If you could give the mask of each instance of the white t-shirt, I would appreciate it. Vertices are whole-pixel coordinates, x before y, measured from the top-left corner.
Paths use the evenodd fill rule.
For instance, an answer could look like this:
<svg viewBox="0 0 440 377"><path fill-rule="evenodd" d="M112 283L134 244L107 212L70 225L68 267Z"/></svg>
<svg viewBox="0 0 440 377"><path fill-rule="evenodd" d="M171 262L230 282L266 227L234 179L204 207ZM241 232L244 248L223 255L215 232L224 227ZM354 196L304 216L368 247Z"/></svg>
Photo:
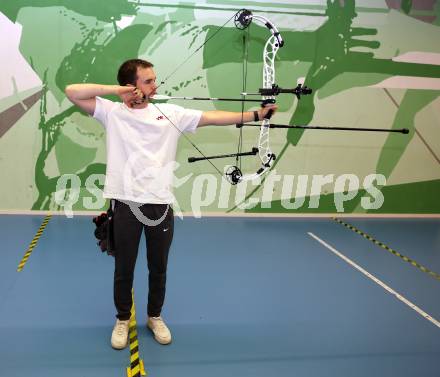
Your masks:
<svg viewBox="0 0 440 377"><path fill-rule="evenodd" d="M96 96L96 105L93 117L101 123L106 130L107 160L106 177L103 198L110 198L133 201L139 203L164 204L171 204L174 199L172 191L177 143L181 134L170 122L177 126L181 132L195 132L203 111L186 109L179 106L170 104L149 104L145 109L132 109L119 102L115 102ZM163 114L155 107L156 106L162 110Z"/></svg>

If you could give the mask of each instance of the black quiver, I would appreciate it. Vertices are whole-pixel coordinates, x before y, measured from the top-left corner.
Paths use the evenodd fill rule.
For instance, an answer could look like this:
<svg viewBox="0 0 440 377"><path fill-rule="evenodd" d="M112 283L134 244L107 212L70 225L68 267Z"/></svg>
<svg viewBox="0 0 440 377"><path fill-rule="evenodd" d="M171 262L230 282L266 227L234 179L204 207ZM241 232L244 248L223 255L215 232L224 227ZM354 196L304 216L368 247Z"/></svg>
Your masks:
<svg viewBox="0 0 440 377"><path fill-rule="evenodd" d="M94 230L94 234L98 241L97 244L100 248L101 252L107 252L108 255L114 255L113 225L113 213L114 207L113 200L111 200L109 209L105 212L93 218L93 222L96 226L96 229Z"/></svg>

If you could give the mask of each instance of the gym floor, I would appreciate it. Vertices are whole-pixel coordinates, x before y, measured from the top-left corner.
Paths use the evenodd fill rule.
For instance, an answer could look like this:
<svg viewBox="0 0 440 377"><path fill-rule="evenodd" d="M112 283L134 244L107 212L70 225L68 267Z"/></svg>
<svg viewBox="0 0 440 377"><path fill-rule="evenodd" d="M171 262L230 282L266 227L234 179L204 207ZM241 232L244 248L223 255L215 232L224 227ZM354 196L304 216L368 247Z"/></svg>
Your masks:
<svg viewBox="0 0 440 377"><path fill-rule="evenodd" d="M200 219L186 218L176 220L175 234L169 261L167 294L163 315L173 334L173 343L165 347L156 343L146 326L147 271L144 239L142 239L136 268L134 290L139 357L150 377L301 376L376 376L440 376L440 219L326 218L248 218L205 217ZM115 319L113 303L113 258L101 253L96 244L91 216L77 216L71 219L55 215L42 227L44 216L28 215L0 215L1 258L0 277L0 376L125 377L130 363L130 350L115 351L110 347L110 338ZM28 260L20 264L29 247Z"/></svg>

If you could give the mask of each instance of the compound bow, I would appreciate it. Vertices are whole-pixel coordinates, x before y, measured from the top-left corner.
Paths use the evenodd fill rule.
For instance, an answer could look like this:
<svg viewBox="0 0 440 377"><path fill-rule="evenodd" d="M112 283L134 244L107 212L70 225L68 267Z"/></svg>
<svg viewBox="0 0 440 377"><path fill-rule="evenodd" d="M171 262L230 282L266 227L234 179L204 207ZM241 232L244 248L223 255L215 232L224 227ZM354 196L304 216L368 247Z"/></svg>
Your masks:
<svg viewBox="0 0 440 377"><path fill-rule="evenodd" d="M158 95L151 98L155 100L179 99L188 100L231 101L250 102L261 102L262 106L276 102L275 97L281 93L291 93L296 95L299 100L301 94L310 94L312 90L299 84L295 89L282 89L275 84L275 60L277 52L284 44L283 40L280 33L275 25L265 17L258 15L254 15L250 10L242 9L233 16L235 25L238 29L243 30L249 27L252 21L257 21L263 24L271 33L265 44L263 54L263 84L258 93L262 98L261 100L249 99L244 98L248 93L242 92L242 99L236 98L213 98L191 97L177 97ZM253 173L243 174L240 168L236 165L230 166L226 169L225 176L230 183L234 185L246 181L255 179L262 175L269 170L276 158L270 147L270 141L269 134L272 111L270 110L261 122L259 136L257 143L257 147L253 147L251 151L242 153L239 149L238 153L207 156L185 135L172 122L158 107L159 110L171 123L193 146L203 157L189 157L187 161L191 163L198 161L206 160L221 174L220 170L209 160L228 157L236 157L237 161L242 156L258 155L261 164L258 170ZM161 85L167 80L195 53L220 31L232 18L231 18L198 48L161 83Z"/></svg>

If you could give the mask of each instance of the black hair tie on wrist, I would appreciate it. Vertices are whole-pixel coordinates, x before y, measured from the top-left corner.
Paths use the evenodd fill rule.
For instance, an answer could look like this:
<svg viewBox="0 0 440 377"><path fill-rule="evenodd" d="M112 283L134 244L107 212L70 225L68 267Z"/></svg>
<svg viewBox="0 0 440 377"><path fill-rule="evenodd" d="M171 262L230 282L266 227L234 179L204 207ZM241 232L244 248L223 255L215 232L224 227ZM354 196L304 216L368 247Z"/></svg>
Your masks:
<svg viewBox="0 0 440 377"><path fill-rule="evenodd" d="M254 111L253 114L254 112L254 120L255 122L259 121L259 116L258 111Z"/></svg>

